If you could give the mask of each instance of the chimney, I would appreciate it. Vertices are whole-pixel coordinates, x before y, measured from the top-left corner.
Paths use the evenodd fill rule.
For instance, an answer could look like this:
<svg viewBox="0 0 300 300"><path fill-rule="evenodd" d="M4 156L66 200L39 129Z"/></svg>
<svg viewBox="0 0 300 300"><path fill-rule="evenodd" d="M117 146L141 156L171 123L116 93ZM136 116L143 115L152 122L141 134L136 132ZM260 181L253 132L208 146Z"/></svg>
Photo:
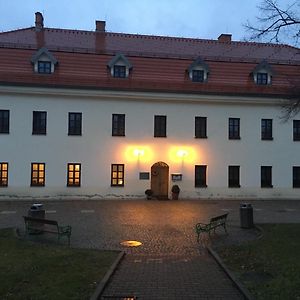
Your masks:
<svg viewBox="0 0 300 300"><path fill-rule="evenodd" d="M35 15L35 30L38 31L42 31L44 27L44 19L42 13L38 12L36 12Z"/></svg>
<svg viewBox="0 0 300 300"><path fill-rule="evenodd" d="M104 21L100 21L96 20L96 32L105 32L105 30L106 22Z"/></svg>
<svg viewBox="0 0 300 300"><path fill-rule="evenodd" d="M232 35L230 34L222 34L218 37L218 41L221 42L231 42L231 39Z"/></svg>

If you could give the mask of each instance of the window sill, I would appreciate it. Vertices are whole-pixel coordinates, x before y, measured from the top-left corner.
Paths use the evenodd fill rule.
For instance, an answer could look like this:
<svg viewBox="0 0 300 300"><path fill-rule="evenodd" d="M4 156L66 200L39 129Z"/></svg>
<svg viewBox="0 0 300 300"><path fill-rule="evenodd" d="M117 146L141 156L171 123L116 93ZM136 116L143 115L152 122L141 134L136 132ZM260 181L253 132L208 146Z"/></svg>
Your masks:
<svg viewBox="0 0 300 300"><path fill-rule="evenodd" d="M265 138L261 138L261 140L272 141L273 139L273 137L268 137L270 138L267 137Z"/></svg>
<svg viewBox="0 0 300 300"><path fill-rule="evenodd" d="M227 139L232 140L240 140L242 138L240 137L230 137Z"/></svg>
<svg viewBox="0 0 300 300"><path fill-rule="evenodd" d="M72 134L68 133L68 136L82 136L82 134Z"/></svg>
<svg viewBox="0 0 300 300"><path fill-rule="evenodd" d="M154 136L154 138L167 138L167 136Z"/></svg>
<svg viewBox="0 0 300 300"><path fill-rule="evenodd" d="M31 184L30 187L35 187L33 188L38 187L45 187L45 185L35 185Z"/></svg>
<svg viewBox="0 0 300 300"><path fill-rule="evenodd" d="M79 185L67 185L67 187L69 187L74 188L72 187L77 188L82 187Z"/></svg>
<svg viewBox="0 0 300 300"><path fill-rule="evenodd" d="M202 186L198 185L200 186L195 186L195 188L207 188L209 186L205 185L200 185Z"/></svg>
<svg viewBox="0 0 300 300"><path fill-rule="evenodd" d="M267 186L261 186L261 188L273 188L273 185L269 185Z"/></svg>
<svg viewBox="0 0 300 300"><path fill-rule="evenodd" d="M124 187L124 185L111 185L111 187L118 187L116 188Z"/></svg>
<svg viewBox="0 0 300 300"><path fill-rule="evenodd" d="M32 133L32 135L42 135L46 136L48 134L44 133Z"/></svg>
<svg viewBox="0 0 300 300"><path fill-rule="evenodd" d="M198 139L207 139L207 136L196 136L193 138Z"/></svg>
<svg viewBox="0 0 300 300"><path fill-rule="evenodd" d="M300 141L300 138L294 138L293 141Z"/></svg>
<svg viewBox="0 0 300 300"><path fill-rule="evenodd" d="M240 188L242 186L238 185L234 185L236 186L228 186L228 188Z"/></svg>
<svg viewBox="0 0 300 300"><path fill-rule="evenodd" d="M113 137L125 137L125 134L123 135L112 134Z"/></svg>

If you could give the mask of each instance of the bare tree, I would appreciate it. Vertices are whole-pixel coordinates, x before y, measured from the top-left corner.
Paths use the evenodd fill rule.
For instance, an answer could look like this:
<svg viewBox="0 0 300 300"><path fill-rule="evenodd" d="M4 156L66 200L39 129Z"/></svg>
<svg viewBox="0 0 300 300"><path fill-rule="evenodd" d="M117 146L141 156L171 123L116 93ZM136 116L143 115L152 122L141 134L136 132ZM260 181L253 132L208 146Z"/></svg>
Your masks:
<svg viewBox="0 0 300 300"><path fill-rule="evenodd" d="M291 89L287 100L282 106L282 113L280 117L284 123L296 116L300 111L300 82L297 84L293 84Z"/></svg>
<svg viewBox="0 0 300 300"><path fill-rule="evenodd" d="M280 42L285 41L287 37L293 40L293 44L297 46L300 40L300 0L296 0L284 8L280 6L276 0L264 0L258 7L261 15L257 19L257 25L254 25L248 21L244 25L246 29L251 33L249 40L260 40L262 39L267 40L270 42Z"/></svg>

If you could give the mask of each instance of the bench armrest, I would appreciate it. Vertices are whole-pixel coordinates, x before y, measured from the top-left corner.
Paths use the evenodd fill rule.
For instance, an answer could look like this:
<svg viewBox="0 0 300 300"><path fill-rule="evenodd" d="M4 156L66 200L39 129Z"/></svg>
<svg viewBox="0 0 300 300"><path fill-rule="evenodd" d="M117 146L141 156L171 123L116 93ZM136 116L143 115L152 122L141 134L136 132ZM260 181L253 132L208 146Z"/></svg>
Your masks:
<svg viewBox="0 0 300 300"><path fill-rule="evenodd" d="M207 230L207 228L208 228L210 224L201 223L197 223L195 226L197 231Z"/></svg>

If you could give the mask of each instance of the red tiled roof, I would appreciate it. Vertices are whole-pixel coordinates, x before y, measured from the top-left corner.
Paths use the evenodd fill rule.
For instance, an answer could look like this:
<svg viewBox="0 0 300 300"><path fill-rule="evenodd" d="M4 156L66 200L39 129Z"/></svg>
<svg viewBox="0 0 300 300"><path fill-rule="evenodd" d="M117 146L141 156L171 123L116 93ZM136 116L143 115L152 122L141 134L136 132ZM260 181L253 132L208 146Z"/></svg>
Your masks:
<svg viewBox="0 0 300 300"><path fill-rule="evenodd" d="M266 43L234 42L222 42L214 40L209 40L189 38L166 37L103 32L101 33L92 31L72 30L45 28L41 32L37 32L34 27L24 29L0 33L0 47L25 48L37 49L44 46L51 50L60 51L90 53L104 53L111 54L119 52L127 55L136 56L165 57L190 58L195 58L199 56L206 60L245 61L252 61L259 62L264 59L270 62L300 64L300 49L285 45L270 44Z"/></svg>
<svg viewBox="0 0 300 300"><path fill-rule="evenodd" d="M70 87L79 87L103 89L138 90L198 93L237 94L252 95L286 95L291 85L300 84L300 49L289 46L268 44L240 42L224 42L208 40L152 36L99 32L95 32L46 28L38 33L33 27L9 32L0 33L0 84L16 84ZM58 61L54 74L48 75L34 73L30 60L40 47L46 47ZM119 52L125 54L133 67L129 79L112 78L106 64ZM208 81L204 83L194 83L188 78L187 69L199 55L208 65L210 70ZM255 84L250 74L263 59L271 64L273 72L272 84L267 86L260 86Z"/></svg>

